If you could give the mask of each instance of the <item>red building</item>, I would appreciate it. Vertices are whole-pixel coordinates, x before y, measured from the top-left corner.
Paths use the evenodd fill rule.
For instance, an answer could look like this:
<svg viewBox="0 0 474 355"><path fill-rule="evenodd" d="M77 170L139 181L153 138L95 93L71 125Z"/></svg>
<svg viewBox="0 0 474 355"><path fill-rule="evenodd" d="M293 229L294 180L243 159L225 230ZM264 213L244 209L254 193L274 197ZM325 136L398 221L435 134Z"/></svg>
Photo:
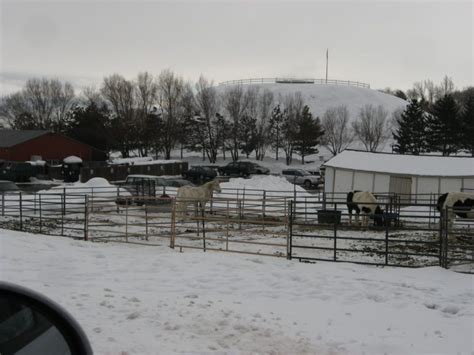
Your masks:
<svg viewBox="0 0 474 355"><path fill-rule="evenodd" d="M84 161L98 161L107 159L105 153L87 144L75 140L58 133L44 130L22 130L0 129L0 159L11 161L27 161L31 160L33 156L40 156L42 160L49 161L54 160L61 161L66 157L74 155L79 157Z"/></svg>

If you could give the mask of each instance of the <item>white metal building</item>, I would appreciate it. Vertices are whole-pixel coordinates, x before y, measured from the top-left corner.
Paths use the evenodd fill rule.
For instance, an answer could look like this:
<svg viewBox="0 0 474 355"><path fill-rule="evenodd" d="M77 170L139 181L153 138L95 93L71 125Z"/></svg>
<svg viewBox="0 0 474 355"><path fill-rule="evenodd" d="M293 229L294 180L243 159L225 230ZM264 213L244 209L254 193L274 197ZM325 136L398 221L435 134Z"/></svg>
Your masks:
<svg viewBox="0 0 474 355"><path fill-rule="evenodd" d="M402 155L387 153L375 153L349 150L345 150L325 163L325 194L344 193L354 190L369 191L377 193L396 193L405 196L404 200L415 202L420 194L435 194L458 191L474 190L474 157L454 157Z"/></svg>

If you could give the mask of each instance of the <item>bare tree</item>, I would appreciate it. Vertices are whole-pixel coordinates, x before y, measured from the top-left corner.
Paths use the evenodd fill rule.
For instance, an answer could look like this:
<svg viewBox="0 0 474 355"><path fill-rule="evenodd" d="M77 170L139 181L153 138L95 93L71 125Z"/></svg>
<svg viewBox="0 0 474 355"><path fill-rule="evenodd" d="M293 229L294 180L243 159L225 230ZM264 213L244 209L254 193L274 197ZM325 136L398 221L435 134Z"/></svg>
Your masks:
<svg viewBox="0 0 474 355"><path fill-rule="evenodd" d="M362 143L367 151L373 152L380 148L382 148L389 136L389 130L387 126L387 120L388 112L380 104L377 108L370 104L364 106L360 111L358 119L352 123L355 135Z"/></svg>
<svg viewBox="0 0 474 355"><path fill-rule="evenodd" d="M431 105L435 102L437 94L437 89L433 81L429 80L425 80L423 83L424 90L425 92L424 97L427 102Z"/></svg>
<svg viewBox="0 0 474 355"><path fill-rule="evenodd" d="M136 94L135 85L118 74L114 74L104 79L101 92L104 97L109 103L113 111L112 129L117 147L121 152L123 157L128 157L131 150L136 146L136 116L137 112L136 107Z"/></svg>
<svg viewBox="0 0 474 355"><path fill-rule="evenodd" d="M21 91L3 98L0 109L0 113L7 118L7 120L12 127L26 129L51 129L57 131L63 131L65 127L66 114L73 105L75 96L73 86L67 82L63 83L56 79L42 79L34 78L28 80Z"/></svg>
<svg viewBox="0 0 474 355"><path fill-rule="evenodd" d="M163 120L162 143L166 159L171 159L171 151L175 146L179 139L179 136L181 125L185 117L185 111L182 102L185 91L185 86L183 78L178 76L169 70L165 70L160 73L158 80L158 90L159 104Z"/></svg>
<svg viewBox="0 0 474 355"><path fill-rule="evenodd" d="M452 79L446 75L445 75L440 84L438 87L438 95L436 99L439 99L445 96L453 93L455 89L454 83Z"/></svg>
<svg viewBox="0 0 474 355"><path fill-rule="evenodd" d="M333 155L337 155L345 149L352 143L354 136L349 124L349 113L346 105L342 105L337 107L328 109L323 116L322 123L322 127L324 131L324 135L322 138L322 143Z"/></svg>
<svg viewBox="0 0 474 355"><path fill-rule="evenodd" d="M239 160L239 150L240 146L239 137L240 128L241 124L241 120L246 111L248 103L248 97L245 93L241 85L237 85L228 88L223 95L222 99L224 108L230 120L229 127L231 127L231 131L229 137L230 141L228 145L233 161Z"/></svg>
<svg viewBox="0 0 474 355"><path fill-rule="evenodd" d="M29 128L29 122L22 122L20 119L23 114L29 112L28 102L23 98L22 92L17 92L12 94L2 97L0 103L0 115L4 117L8 125L13 128L28 129L32 129L37 128L35 122L30 122L34 125Z"/></svg>
<svg viewBox="0 0 474 355"><path fill-rule="evenodd" d="M195 94L196 107L203 126L201 139L202 141L202 146L206 153L211 164L216 162L219 145L219 129L216 123L218 111L218 97L213 82L209 82L205 77L201 76L196 84L196 96Z"/></svg>
<svg viewBox="0 0 474 355"><path fill-rule="evenodd" d="M136 84L135 97L136 95L136 122L135 120L137 134L139 143L137 147L139 149L142 156L148 156L148 149L153 145L152 141L153 141L158 132L150 132L149 120L158 118L150 115L153 111L158 99L158 86L152 75L147 72L138 73Z"/></svg>
<svg viewBox="0 0 474 355"><path fill-rule="evenodd" d="M302 96L300 92L296 92L294 95L290 94L286 95L283 99L283 114L282 137L281 145L285 153L286 159L286 164L289 165L291 164L295 147L295 139L297 132L297 123L302 116L303 112L304 104Z"/></svg>
<svg viewBox="0 0 474 355"><path fill-rule="evenodd" d="M87 86L82 90L81 101L86 103L85 104L87 105L94 104L97 106L99 106L103 103L104 99L101 94L94 86Z"/></svg>
<svg viewBox="0 0 474 355"><path fill-rule="evenodd" d="M259 96L258 101L258 109L256 129L256 148L255 146L256 158L258 160L263 160L265 156L266 151L268 147L271 143L270 134L271 124L270 124L274 102L274 96L273 92L266 88Z"/></svg>

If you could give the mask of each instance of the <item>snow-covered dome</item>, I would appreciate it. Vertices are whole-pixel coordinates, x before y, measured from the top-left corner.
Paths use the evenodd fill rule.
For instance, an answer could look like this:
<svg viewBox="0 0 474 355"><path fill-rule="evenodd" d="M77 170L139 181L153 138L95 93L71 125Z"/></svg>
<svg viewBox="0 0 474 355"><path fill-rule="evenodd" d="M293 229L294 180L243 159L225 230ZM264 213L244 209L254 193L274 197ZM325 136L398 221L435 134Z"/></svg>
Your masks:
<svg viewBox="0 0 474 355"><path fill-rule="evenodd" d="M63 162L67 164L78 164L83 162L82 159L76 156L69 156L65 158L64 158Z"/></svg>
<svg viewBox="0 0 474 355"><path fill-rule="evenodd" d="M275 94L275 100L278 100L279 95L284 96L298 92L302 94L304 101L309 107L314 117L318 116L321 118L327 109L336 107L342 105L346 105L350 116L350 121L357 119L360 109L369 104L375 106L382 105L389 114L399 109L404 109L408 102L393 95L386 94L379 91L368 88L368 84L344 81L333 81L335 84L315 83L274 82L262 83L256 83L254 79L250 79L245 81L234 81L221 84L217 88L218 92L223 92L233 85L243 84L244 89L249 86L255 86L260 88L260 90L269 89Z"/></svg>

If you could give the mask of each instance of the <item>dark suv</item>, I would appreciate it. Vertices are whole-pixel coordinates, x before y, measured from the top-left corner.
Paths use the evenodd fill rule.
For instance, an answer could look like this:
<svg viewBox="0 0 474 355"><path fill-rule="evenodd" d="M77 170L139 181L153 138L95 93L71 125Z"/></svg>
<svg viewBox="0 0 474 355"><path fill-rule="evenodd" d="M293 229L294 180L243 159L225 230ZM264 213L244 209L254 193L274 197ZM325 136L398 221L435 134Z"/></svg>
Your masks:
<svg viewBox="0 0 474 355"><path fill-rule="evenodd" d="M252 174L269 174L269 169L261 166L255 163L246 161L235 161L237 162L232 162L223 167L219 167L218 170L221 175L231 175L248 176Z"/></svg>
<svg viewBox="0 0 474 355"><path fill-rule="evenodd" d="M187 171L182 173L182 176L186 179L187 179L195 181L199 180L202 181L210 180L214 179L217 175L216 171L213 169L209 167L197 166L193 166Z"/></svg>

